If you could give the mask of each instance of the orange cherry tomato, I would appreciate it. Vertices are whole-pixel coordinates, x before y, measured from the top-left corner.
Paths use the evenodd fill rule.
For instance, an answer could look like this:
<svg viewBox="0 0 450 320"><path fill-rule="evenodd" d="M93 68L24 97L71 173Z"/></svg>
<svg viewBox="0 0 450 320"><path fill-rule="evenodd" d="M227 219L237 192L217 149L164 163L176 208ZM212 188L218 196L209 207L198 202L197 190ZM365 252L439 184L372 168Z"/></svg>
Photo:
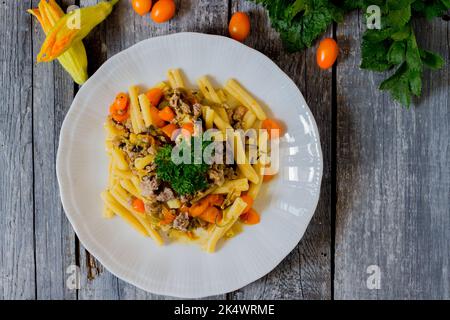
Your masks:
<svg viewBox="0 0 450 320"><path fill-rule="evenodd" d="M246 224L250 224L250 225L259 223L260 221L260 217L258 213L253 209L251 209L246 213L241 215L240 217L241 221L245 223Z"/></svg>
<svg viewBox="0 0 450 320"><path fill-rule="evenodd" d="M327 69L331 67L335 62L337 58L339 52L339 48L338 45L334 39L328 38L326 38L321 41L317 50L316 60L319 67L323 69Z"/></svg>
<svg viewBox="0 0 450 320"><path fill-rule="evenodd" d="M116 97L114 103L117 109L120 110L125 110L128 106L128 97L126 93L120 92Z"/></svg>
<svg viewBox="0 0 450 320"><path fill-rule="evenodd" d="M151 12L151 17L155 23L161 23L165 22L169 20L174 16L176 8L175 2L172 0L160 0L155 3Z"/></svg>
<svg viewBox="0 0 450 320"><path fill-rule="evenodd" d="M172 137L173 133L179 128L174 124L169 124L161 128L161 129L166 135L168 137L172 139Z"/></svg>
<svg viewBox="0 0 450 320"><path fill-rule="evenodd" d="M161 119L166 121L169 122L175 118L175 114L172 109L171 107L167 106L158 112L158 114Z"/></svg>
<svg viewBox="0 0 450 320"><path fill-rule="evenodd" d="M261 128L267 130L270 139L274 138L278 138L281 136L282 132L282 128L280 124L276 120L267 118L268 119L263 120L262 125L261 123Z"/></svg>
<svg viewBox="0 0 450 320"><path fill-rule="evenodd" d="M129 113L127 109L122 110L118 109L116 105L114 104L113 103L110 107L109 111L113 119L118 122L123 122L127 120L129 116Z"/></svg>
<svg viewBox="0 0 450 320"><path fill-rule="evenodd" d="M159 111L155 106L151 105L150 108L150 114L152 121L152 122L156 127L160 128L164 126L165 126L166 123L159 117Z"/></svg>
<svg viewBox="0 0 450 320"><path fill-rule="evenodd" d="M132 0L132 6L136 13L137 13L142 16L146 14L151 11L150 10L152 5L152 0Z"/></svg>
<svg viewBox="0 0 450 320"><path fill-rule="evenodd" d="M134 198L132 202L132 207L137 211L141 213L145 212L145 206L143 201L137 198Z"/></svg>
<svg viewBox="0 0 450 320"><path fill-rule="evenodd" d="M229 33L232 38L238 41L244 41L248 36L250 32L250 20L247 14L243 12L237 12L232 15L232 16L229 23Z"/></svg>
<svg viewBox="0 0 450 320"><path fill-rule="evenodd" d="M147 91L146 95L150 102L152 106L153 106L157 107L163 95L163 91L161 89L157 88L154 88Z"/></svg>

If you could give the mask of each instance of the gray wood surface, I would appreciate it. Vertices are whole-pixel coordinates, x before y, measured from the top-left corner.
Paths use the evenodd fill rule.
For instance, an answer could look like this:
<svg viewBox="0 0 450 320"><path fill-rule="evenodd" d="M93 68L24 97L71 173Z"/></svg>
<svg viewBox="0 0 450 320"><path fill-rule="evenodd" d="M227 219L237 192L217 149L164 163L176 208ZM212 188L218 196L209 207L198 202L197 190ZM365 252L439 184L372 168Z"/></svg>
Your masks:
<svg viewBox="0 0 450 320"><path fill-rule="evenodd" d="M337 33L340 43L345 43L344 51L349 53L341 58L337 66L337 188L335 278L335 298L342 299L366 298L371 299L430 299L449 298L450 218L450 169L449 128L450 121L449 80L449 24L438 20L431 22L421 21L417 41L428 49L438 52L445 57L447 65L441 70L436 72L425 71L423 96L418 105L410 110L403 109L393 103L388 96L377 91L377 87L383 76L356 69L360 58L359 42L364 26L359 14L355 13L346 18L345 23L338 26ZM368 277L367 268L371 265L379 266L380 273L380 289L368 289L366 283Z"/></svg>
<svg viewBox="0 0 450 320"><path fill-rule="evenodd" d="M33 65L33 84L32 97L33 119L34 191L34 213L36 272L36 299L76 299L76 291L68 289L65 281L67 277L66 270L69 266L75 264L75 235L62 209L56 177L55 162L61 124L74 96L74 84L71 78L58 63ZM40 25L36 20L32 20L33 60L40 49L41 41L45 36ZM74 1L65 1L60 4L67 5L74 4ZM37 7L39 1L33 0L33 7Z"/></svg>
<svg viewBox="0 0 450 320"><path fill-rule="evenodd" d="M31 27L30 20L24 13L26 9L30 7L30 1L21 1L15 4L10 3L1 5L0 33L1 50L0 48L1 77L0 94L2 101L0 123L0 163L1 169L0 192L0 254L0 299L34 299L36 295L35 290L35 271L33 197L33 123L32 104L33 100L32 91L32 56Z"/></svg>
<svg viewBox="0 0 450 320"><path fill-rule="evenodd" d="M193 31L226 35L229 16L237 10L249 12L252 23L252 33L245 43L267 55L296 82L306 99L319 127L324 158L324 174L320 201L315 214L301 242L282 263L266 276L235 292L212 298L221 299L323 299L397 298L401 299L450 298L449 260L450 256L450 130L449 65L450 35L449 24L443 21L421 22L417 40L426 48L444 54L447 64L443 70L425 73L423 95L418 106L405 110L394 104L387 95L379 92L376 87L384 76L360 70L360 38L364 28L361 13L356 12L346 17L345 22L326 32L326 37L336 34L342 52L335 70L321 71L315 65L315 47L294 55L283 51L278 34L270 27L265 9L244 0L201 0L177 1L177 16L167 24L155 25L148 16L141 17L133 12L128 1L121 0L107 20L95 29L85 41L89 56L89 71L91 75L108 58L138 42L150 37L183 31ZM55 171L55 161L61 124L78 88L58 63L35 64L35 58L44 37L40 27L25 11L37 5L38 0L6 1L0 7L0 61L2 69L0 91L3 103L0 107L0 270L0 299L171 299L145 292L113 276L81 245L66 218L60 203ZM378 266L381 273L379 290L372 290L367 287L367 267ZM80 286L77 290L68 288L69 267L74 265L80 268ZM84 6L95 4L99 0L62 0L61 5L77 4Z"/></svg>

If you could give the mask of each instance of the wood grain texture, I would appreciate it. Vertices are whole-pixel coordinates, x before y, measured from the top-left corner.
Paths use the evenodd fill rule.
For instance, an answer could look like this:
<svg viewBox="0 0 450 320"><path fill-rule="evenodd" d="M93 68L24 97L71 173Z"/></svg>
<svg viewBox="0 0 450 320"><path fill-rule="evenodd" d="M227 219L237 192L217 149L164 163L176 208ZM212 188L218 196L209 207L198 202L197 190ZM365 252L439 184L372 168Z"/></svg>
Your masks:
<svg viewBox="0 0 450 320"><path fill-rule="evenodd" d="M211 298L225 299L329 299L333 296L338 299L450 299L450 96L450 25L437 19L432 22L418 20L416 29L419 45L444 55L447 64L441 71L425 71L423 95L415 107L407 110L393 103L388 95L378 91L377 86L386 75L359 70L361 33L365 30L361 12L353 12L335 29L341 50L333 81L333 71L320 71L315 65L315 48L291 55L283 50L279 36L270 26L265 9L246 0L177 0L177 15L168 23L154 25L149 16L141 17L133 12L129 1L121 0L109 18L90 34L85 42L89 55L89 73L93 74L106 59L140 41L151 37L183 31L192 31L226 35L229 14L239 10L251 14L252 32L246 44L266 54L294 80L304 95L319 127L324 158L324 173L320 200L315 214L301 242L283 262L265 277L235 292ZM55 171L55 162L60 126L78 88L57 62L36 65L34 61L44 37L40 27L25 11L37 4L38 0L4 1L0 8L0 50L1 78L0 93L3 99L0 108L0 250L0 299L172 299L145 292L113 276L80 244L65 216L60 203ZM79 290L68 290L66 283L68 278L67 269L71 264L79 264L81 272L81 286ZM381 269L381 290L368 290L366 268L375 264ZM100 0L62 0L63 7L69 4L92 5ZM335 210L336 214L335 248L331 248L333 234L331 216ZM336 209L333 202L333 169L336 165ZM332 253L335 249L334 270ZM333 36L330 29L325 36Z"/></svg>
<svg viewBox="0 0 450 320"><path fill-rule="evenodd" d="M331 187L330 182L331 160L331 97L332 89L331 72L320 72L315 68L315 49L310 49L302 53L290 54L283 50L279 34L272 29L266 11L260 6L244 0L240 1L233 1L232 12L243 11L250 14L252 25L252 31L245 43L270 57L285 72L291 77L300 89L314 115L320 130L321 141L324 158L324 173L320 201L315 214L301 242L279 266L266 276L255 282L231 294L228 298L235 299L329 299L331 295L331 260L330 199Z"/></svg>
<svg viewBox="0 0 450 320"><path fill-rule="evenodd" d="M108 299L113 300L119 298L118 287L118 279L108 271L79 243L78 248L78 257L81 274L81 285L78 291L78 299L82 300L97 299ZM106 41L107 35L113 31L109 29L113 23L118 23L111 20L111 15L92 31L84 41L88 55L88 70L90 77L108 58ZM101 0L80 0L80 8L97 4ZM113 12L121 5L129 5L128 1L120 1L113 10Z"/></svg>
<svg viewBox="0 0 450 320"><path fill-rule="evenodd" d="M35 273L33 211L33 150L32 127L32 64L31 18L24 12L31 7L31 1L25 1L4 3L0 7L0 44L0 54L1 76L0 95L2 99L2 105L0 111L0 168L1 174L0 185L0 299L35 299Z"/></svg>
<svg viewBox="0 0 450 320"><path fill-rule="evenodd" d="M74 84L70 77L56 61L52 63L33 64L33 122L34 150L35 217L36 269L36 299L76 299L76 290L66 288L67 268L71 265L75 265L75 235L62 209L57 181L55 164L61 124L73 98L74 92ZM37 55L46 36L37 20L33 18L33 60ZM61 3L63 8L74 3L74 1L66 1ZM39 1L35 0L32 7L37 7Z"/></svg>
<svg viewBox="0 0 450 320"><path fill-rule="evenodd" d="M385 76L359 70L360 53L359 46L361 34L365 28L360 14L354 13L346 18L345 23L338 26L338 39L344 46L344 54L337 67L337 137L337 197L335 298L340 299L432 299L449 298L450 215L449 144L450 103L449 98L449 53L448 24L438 20L430 23L421 20L417 41L428 49L434 50L445 56L447 64L444 69L436 72L425 71L423 98L417 106L407 110L392 102L388 94L378 92L377 86ZM369 265L378 265L381 272L381 289L369 290L366 284L367 276L366 270Z"/></svg>

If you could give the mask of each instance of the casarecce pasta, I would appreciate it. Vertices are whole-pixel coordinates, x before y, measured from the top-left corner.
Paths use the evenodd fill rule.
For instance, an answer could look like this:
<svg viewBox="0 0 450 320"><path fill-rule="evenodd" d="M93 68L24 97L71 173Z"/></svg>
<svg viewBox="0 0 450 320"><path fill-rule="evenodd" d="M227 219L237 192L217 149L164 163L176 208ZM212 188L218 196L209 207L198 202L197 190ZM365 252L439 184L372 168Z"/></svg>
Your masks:
<svg viewBox="0 0 450 320"><path fill-rule="evenodd" d="M252 207L262 185L269 177L264 175L264 168L267 164L260 161L260 154L267 158L271 150L267 146L269 138L274 139L275 135L257 133L252 137L246 135L252 129L280 129L276 121L268 119L260 104L236 80L230 79L222 89L215 87L206 75L197 80L198 90L186 88L184 79L179 69L170 69L167 73L167 81L160 82L148 90L144 90L132 84L126 92L119 93L111 106L105 126L106 134L106 148L109 159L109 176L106 190L101 194L104 204L103 215L108 218L119 216L142 235L151 238L159 245L171 239L182 239L200 243L207 252L214 252L219 240L233 234L232 229L242 223L257 224L261 217ZM254 146L255 156L245 149Z"/></svg>

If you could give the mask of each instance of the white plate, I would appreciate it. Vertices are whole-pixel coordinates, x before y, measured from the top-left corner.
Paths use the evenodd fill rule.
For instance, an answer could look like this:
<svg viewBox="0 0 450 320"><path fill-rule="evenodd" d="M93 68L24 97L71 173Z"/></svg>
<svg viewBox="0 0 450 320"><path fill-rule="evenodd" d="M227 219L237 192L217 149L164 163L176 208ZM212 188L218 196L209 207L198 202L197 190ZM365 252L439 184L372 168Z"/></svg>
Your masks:
<svg viewBox="0 0 450 320"><path fill-rule="evenodd" d="M296 85L266 56L240 43L225 37L194 33L179 33L145 40L114 56L102 65L77 94L63 123L57 157L57 174L63 207L81 242L105 267L118 277L152 293L189 298L195 298L226 293L240 288L260 278L277 266L300 241L317 205L322 174L322 155L317 127L311 112ZM238 79L254 96L270 108L273 115L284 122L288 129L281 142L281 170L276 179L265 185L255 203L255 207L261 214L261 222L257 225L246 227L242 233L220 246L215 254L207 254L195 245L181 244L168 244L158 248L151 239L142 237L119 218L107 219L102 218L102 204L99 194L105 187L107 179L107 157L104 151L104 131L103 127L110 103L117 93L126 90L132 84L151 86L166 78L167 68L181 68L191 84L202 75L208 74L219 84L230 78Z"/></svg>

